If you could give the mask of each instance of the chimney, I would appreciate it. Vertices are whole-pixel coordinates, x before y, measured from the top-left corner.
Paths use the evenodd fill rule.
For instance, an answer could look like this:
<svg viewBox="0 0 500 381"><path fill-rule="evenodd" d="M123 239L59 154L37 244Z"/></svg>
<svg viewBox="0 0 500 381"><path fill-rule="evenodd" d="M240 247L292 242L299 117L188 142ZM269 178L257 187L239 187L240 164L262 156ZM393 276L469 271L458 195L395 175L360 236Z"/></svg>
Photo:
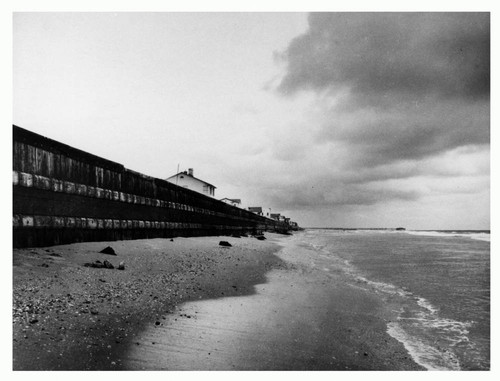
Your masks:
<svg viewBox="0 0 500 381"><path fill-rule="evenodd" d="M188 171L188 175L193 177L193 168L189 168Z"/></svg>

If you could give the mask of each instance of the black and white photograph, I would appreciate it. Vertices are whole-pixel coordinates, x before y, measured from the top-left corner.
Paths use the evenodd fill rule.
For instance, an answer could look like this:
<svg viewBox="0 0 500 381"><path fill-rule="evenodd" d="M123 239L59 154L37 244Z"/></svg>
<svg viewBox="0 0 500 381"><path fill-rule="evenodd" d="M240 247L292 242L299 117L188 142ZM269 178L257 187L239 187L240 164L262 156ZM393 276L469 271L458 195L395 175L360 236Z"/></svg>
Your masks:
<svg viewBox="0 0 500 381"><path fill-rule="evenodd" d="M304 374L332 377L354 371L405 371L397 377L428 371L478 371L469 376L492 375L490 232L491 220L490 162L491 8L365 9L317 9L311 3L310 8L215 9L81 8L13 8L9 14L12 24L12 111L6 147L12 170L12 219L8 240L13 258L6 304L11 303L10 370L15 377L26 371L164 371L160 377L175 377L166 371L329 371Z"/></svg>

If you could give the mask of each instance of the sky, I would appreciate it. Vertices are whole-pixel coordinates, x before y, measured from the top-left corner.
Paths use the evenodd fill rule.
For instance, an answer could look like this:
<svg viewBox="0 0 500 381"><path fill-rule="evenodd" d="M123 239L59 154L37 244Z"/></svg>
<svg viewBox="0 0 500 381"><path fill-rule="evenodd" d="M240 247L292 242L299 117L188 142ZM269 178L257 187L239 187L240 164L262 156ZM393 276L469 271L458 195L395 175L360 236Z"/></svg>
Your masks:
<svg viewBox="0 0 500 381"><path fill-rule="evenodd" d="M217 186L216 198L240 198L245 206L262 206L287 216L305 227L406 227L412 229L490 229L490 22L488 13L205 13L32 13L18 12L13 15L13 124L122 164L130 169L163 179L193 167L195 176Z"/></svg>

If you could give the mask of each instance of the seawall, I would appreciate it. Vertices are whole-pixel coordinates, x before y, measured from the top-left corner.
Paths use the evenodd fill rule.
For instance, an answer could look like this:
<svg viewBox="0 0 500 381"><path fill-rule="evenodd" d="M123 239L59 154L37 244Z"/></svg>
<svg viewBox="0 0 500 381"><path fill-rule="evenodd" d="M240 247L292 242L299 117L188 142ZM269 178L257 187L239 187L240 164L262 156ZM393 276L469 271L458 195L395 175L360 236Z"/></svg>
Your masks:
<svg viewBox="0 0 500 381"><path fill-rule="evenodd" d="M227 204L223 202L168 182L127 169L122 165L39 135L17 126L13 126L13 247L49 246L76 242L120 240L164 237L245 234L259 234L265 231L284 232L290 230L288 225Z"/></svg>

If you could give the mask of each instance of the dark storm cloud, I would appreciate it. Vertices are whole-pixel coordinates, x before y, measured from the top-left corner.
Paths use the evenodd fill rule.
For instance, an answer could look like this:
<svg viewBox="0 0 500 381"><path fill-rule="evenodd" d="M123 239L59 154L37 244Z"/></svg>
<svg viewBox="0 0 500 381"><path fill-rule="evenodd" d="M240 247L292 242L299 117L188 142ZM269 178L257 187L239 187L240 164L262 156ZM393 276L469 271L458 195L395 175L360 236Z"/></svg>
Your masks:
<svg viewBox="0 0 500 381"><path fill-rule="evenodd" d="M490 26L488 13L314 13L309 16L309 29L306 34L296 37L281 55L288 65L288 70L278 89L284 93L293 93L302 89L327 90L335 92L347 87L357 96L364 98L376 96L380 102L387 96L413 97L432 94L442 97L463 97L479 99L489 96L490 67Z"/></svg>
<svg viewBox="0 0 500 381"><path fill-rule="evenodd" d="M489 144L490 25L488 13L316 13L309 16L309 31L293 39L282 55L287 65L287 71L277 89L284 94L292 94L301 90L312 90L334 100L333 106L323 108L321 126L315 137L318 142L335 141L350 145L352 160L360 165L376 166L398 160L419 159L437 154L460 146Z"/></svg>
<svg viewBox="0 0 500 381"><path fill-rule="evenodd" d="M349 146L352 155L350 160L355 164L372 167L402 160L416 160L431 156L462 146L488 144L490 137L489 102L475 102L471 104L462 100L436 102L423 99L418 106L406 107L399 106L391 108L388 112L366 112L366 108L359 111L343 111L339 110L330 114L326 113L327 118L316 136L316 141L331 141L342 142Z"/></svg>
<svg viewBox="0 0 500 381"><path fill-rule="evenodd" d="M281 201L283 207L308 206L312 208L330 205L371 205L396 200L414 200L426 194L423 186L419 191L399 188L402 183L420 184L417 179L435 176L440 170L439 165L449 166L445 155L464 146L487 150L490 138L490 22L488 13L314 13L309 16L309 30L292 40L286 50L277 54L286 63L286 72L277 88L284 97L304 91L316 93L314 128L303 130L313 143L310 149L322 153L320 166L312 162L309 168L321 168L320 175L313 169L307 173L297 173L296 186L286 185L287 189L295 188L296 193L289 200ZM283 149L283 142L272 145L276 158ZM289 161L289 169L301 161L292 156L283 158ZM436 169L418 163L436 162ZM457 168L453 175L459 178L461 169ZM279 204L279 193L273 200ZM299 159L307 161L307 155ZM444 172L442 178L449 177Z"/></svg>
<svg viewBox="0 0 500 381"><path fill-rule="evenodd" d="M389 200L416 200L420 196L419 192L413 189L407 190L384 188L378 188L368 187L363 184L359 184L353 183L348 180L344 182L337 179L333 182L323 177L310 178L306 181L300 179L293 184L288 184L286 190L287 197L283 197L283 191L277 187L266 190L266 199L275 207L285 210L305 208L316 209L321 209L326 206L331 207L337 207L343 205L372 205Z"/></svg>

